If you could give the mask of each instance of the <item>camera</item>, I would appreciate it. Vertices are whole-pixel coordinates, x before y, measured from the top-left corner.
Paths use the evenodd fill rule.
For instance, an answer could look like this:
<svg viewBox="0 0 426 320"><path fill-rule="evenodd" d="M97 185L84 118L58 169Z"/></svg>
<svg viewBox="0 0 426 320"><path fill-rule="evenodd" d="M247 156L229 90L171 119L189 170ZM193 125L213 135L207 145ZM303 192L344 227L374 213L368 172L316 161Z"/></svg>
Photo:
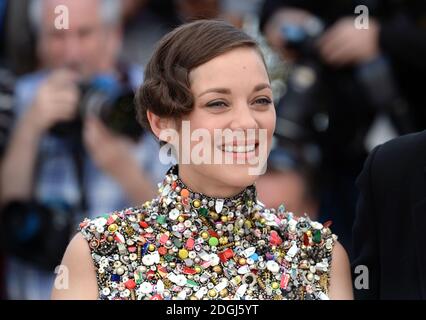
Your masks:
<svg viewBox="0 0 426 320"><path fill-rule="evenodd" d="M80 94L77 117L73 121L57 123L51 130L51 133L62 136L80 136L83 122L86 117L92 115L98 117L106 127L118 134L123 135L135 141L139 139L143 131L136 119L136 114L133 89L129 84L121 82L112 76L106 75L98 75L87 81L79 83L78 87Z"/></svg>
<svg viewBox="0 0 426 320"><path fill-rule="evenodd" d="M315 141L318 134L327 130L328 126L328 98L324 87L323 74L323 65L316 47L316 42L323 32L324 26L321 20L313 17L302 24L283 24L280 29L282 36L285 41L285 49L290 50L295 53L295 61L290 66L285 93L280 99L277 105L277 115L276 136L280 145L284 147L292 158L297 158L304 162L314 162L310 165L316 165L320 160L320 150Z"/></svg>
<svg viewBox="0 0 426 320"><path fill-rule="evenodd" d="M280 29L282 37L285 41L285 49L295 52L296 59L290 67L286 91L277 104L277 127L276 132L279 138L288 145L310 145L309 150L314 150L316 145L327 139L326 134L330 127L330 115L335 111L331 110L335 104L333 97L337 94L344 98L351 99L356 95L358 100L363 102L362 108L367 108L371 114L378 112L385 113L389 115L394 125L401 134L414 131L414 124L410 118L408 105L400 93L390 64L385 57L379 56L369 61L356 65L338 69L329 66L324 63L318 51L316 43L325 30L323 22L318 17L313 17L300 24L283 24ZM357 140L363 140L357 136Z"/></svg>

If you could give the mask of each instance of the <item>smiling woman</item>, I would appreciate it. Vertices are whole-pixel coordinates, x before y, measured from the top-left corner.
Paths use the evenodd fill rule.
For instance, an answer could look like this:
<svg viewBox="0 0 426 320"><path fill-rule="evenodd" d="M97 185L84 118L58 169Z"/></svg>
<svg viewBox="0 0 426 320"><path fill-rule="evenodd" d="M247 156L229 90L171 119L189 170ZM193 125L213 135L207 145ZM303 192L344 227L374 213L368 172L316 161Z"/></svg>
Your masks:
<svg viewBox="0 0 426 320"><path fill-rule="evenodd" d="M65 254L63 262L69 269L69 288L65 290L53 289L53 298L152 299L352 299L352 293L347 255L327 225L304 218L296 218L282 205L278 208L265 208L257 198L255 182L259 175L249 171L253 163L228 161L237 158L248 158L254 153L261 168L266 161L275 127L275 113L268 75L262 55L256 44L248 35L226 23L215 21L198 21L177 28L161 40L146 70L145 81L137 95L139 118L164 143L169 143L175 152L178 164L171 167L159 187L158 196L138 207L127 209L82 222L81 232L75 236ZM201 144L207 149L219 151L225 161L208 163L182 162L183 147L192 151L199 146L196 139L186 137L183 128L184 122L190 123L191 136L198 130L204 130L212 137L217 138L218 132L228 132L218 139L202 139ZM173 132L164 136L163 131Z"/></svg>

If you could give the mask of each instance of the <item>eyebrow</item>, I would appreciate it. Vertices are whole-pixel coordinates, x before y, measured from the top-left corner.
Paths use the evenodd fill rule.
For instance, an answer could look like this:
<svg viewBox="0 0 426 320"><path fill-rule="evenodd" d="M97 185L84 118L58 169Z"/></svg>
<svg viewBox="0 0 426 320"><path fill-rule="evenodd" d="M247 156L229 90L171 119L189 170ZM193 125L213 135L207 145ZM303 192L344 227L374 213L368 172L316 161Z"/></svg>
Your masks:
<svg viewBox="0 0 426 320"><path fill-rule="evenodd" d="M200 97L208 93L212 93L229 94L227 95L231 94L231 90L227 88L211 88L201 93L198 97ZM261 91L262 90L267 88L271 89L271 86L267 83L263 83L256 85L253 90L253 92Z"/></svg>

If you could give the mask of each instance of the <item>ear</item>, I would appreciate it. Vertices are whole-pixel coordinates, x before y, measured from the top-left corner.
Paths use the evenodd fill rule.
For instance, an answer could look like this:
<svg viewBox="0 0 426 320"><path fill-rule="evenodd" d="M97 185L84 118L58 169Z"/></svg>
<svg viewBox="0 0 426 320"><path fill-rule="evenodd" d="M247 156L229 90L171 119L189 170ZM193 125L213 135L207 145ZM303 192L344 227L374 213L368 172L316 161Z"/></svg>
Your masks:
<svg viewBox="0 0 426 320"><path fill-rule="evenodd" d="M166 131L170 132L171 131L176 130L176 125L174 119L161 117L157 115L150 111L147 111L147 118L149 122L151 128L156 137L160 140L164 141L164 135ZM166 142L172 142L170 141L165 141Z"/></svg>

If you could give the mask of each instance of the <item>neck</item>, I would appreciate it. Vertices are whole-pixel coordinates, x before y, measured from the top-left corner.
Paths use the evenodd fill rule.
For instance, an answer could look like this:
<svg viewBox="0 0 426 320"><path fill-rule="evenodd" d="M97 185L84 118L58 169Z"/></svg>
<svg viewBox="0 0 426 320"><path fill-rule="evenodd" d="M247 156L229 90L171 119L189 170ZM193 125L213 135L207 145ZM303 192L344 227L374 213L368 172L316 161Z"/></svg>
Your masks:
<svg viewBox="0 0 426 320"><path fill-rule="evenodd" d="M219 182L213 178L209 178L208 184L206 182L205 177L200 174L187 165L179 165L179 177L182 182L192 190L196 192L201 193L207 196L217 198L229 198L234 196L242 192L245 188L227 185Z"/></svg>

